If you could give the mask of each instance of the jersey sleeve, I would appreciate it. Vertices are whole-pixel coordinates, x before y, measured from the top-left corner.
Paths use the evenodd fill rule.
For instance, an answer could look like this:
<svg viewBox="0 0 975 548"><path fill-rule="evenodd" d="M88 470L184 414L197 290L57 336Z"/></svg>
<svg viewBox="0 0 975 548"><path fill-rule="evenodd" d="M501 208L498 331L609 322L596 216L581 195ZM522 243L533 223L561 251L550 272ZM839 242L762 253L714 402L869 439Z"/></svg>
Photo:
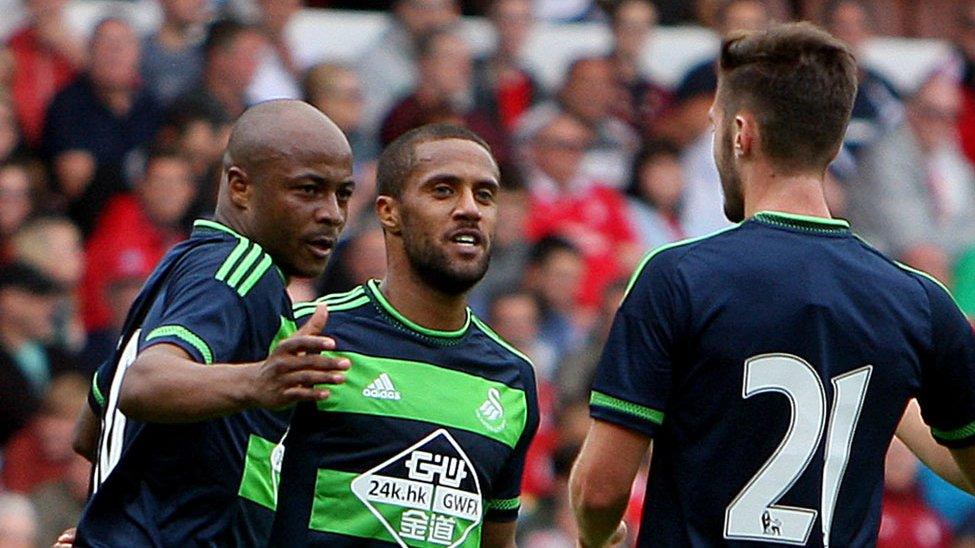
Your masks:
<svg viewBox="0 0 975 548"><path fill-rule="evenodd" d="M677 273L673 265L671 253L656 255L650 254L631 282L629 290L614 319L609 336L595 374L590 401L590 414L593 418L615 424L652 437L664 420L667 402L671 391L674 355L681 339L682 325L681 311L687 310L685 294L677 279Z"/></svg>
<svg viewBox="0 0 975 548"><path fill-rule="evenodd" d="M206 364L246 361L263 358L273 345L284 320L290 321L290 310L282 310L283 283L275 279L268 269L245 291L219 277L220 271L212 263L212 257L200 252L201 257L188 256L186 261L177 267L170 280L164 297L154 307L143 324L140 351L149 346L161 343L173 344L183 349L196 361ZM263 356L257 356L247 350L258 340L266 340ZM236 277L230 276L230 281L235 281Z"/></svg>
<svg viewBox="0 0 975 548"><path fill-rule="evenodd" d="M105 405L105 395L109 393L110 387L110 380L112 371L110 370L111 360L106 360L95 372L92 378L91 385L88 395L88 404L90 408L96 416L101 416L103 410Z"/></svg>
<svg viewBox="0 0 975 548"><path fill-rule="evenodd" d="M508 522L516 520L520 507L521 485L527 451L537 431L539 424L539 414L534 374L529 364L524 367L527 381L525 388L525 393L527 412L526 422L522 434L494 484L493 491L485 501L486 509L484 520L495 522Z"/></svg>
<svg viewBox="0 0 975 548"><path fill-rule="evenodd" d="M932 346L927 363L923 365L921 387L918 398L924 420L930 426L934 438L943 445L953 448L967 447L975 444L975 380L975 336L972 327L946 290L929 280L924 280L931 305Z"/></svg>

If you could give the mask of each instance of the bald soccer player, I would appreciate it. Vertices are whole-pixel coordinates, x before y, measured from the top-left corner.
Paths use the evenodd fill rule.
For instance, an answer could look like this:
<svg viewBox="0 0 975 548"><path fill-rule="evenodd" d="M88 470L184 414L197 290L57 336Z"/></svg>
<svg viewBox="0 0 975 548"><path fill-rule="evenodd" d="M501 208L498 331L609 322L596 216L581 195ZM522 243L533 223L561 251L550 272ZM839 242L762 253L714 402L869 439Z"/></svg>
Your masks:
<svg viewBox="0 0 975 548"><path fill-rule="evenodd" d="M214 221L197 220L190 238L169 252L145 285L129 313L115 356L98 370L93 383L86 427L79 433L75 448L93 458L93 493L78 525L74 546L265 546L273 515L272 456L290 417L280 410L298 402L326 399L329 392L312 385L343 383L348 361L325 358L319 351L334 348L334 342L319 335L325 322L324 308L297 333L285 287L290 276L313 277L322 272L346 219L348 202L353 189L351 151L345 136L328 118L305 102L273 101L253 106L237 120L226 152Z"/></svg>

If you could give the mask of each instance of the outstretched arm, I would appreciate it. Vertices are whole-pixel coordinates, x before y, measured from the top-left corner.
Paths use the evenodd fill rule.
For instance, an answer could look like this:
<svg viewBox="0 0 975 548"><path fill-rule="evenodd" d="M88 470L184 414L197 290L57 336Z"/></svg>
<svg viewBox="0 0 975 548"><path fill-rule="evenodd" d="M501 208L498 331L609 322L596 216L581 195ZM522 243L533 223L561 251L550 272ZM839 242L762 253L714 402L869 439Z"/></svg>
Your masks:
<svg viewBox="0 0 975 548"><path fill-rule="evenodd" d="M626 530L621 521L628 502L633 481L650 445L650 438L645 435L604 421L594 420L572 471L570 482L570 493L571 503L579 526L579 544L583 547L600 547L620 541Z"/></svg>
<svg viewBox="0 0 975 548"><path fill-rule="evenodd" d="M265 361L245 364L202 364L193 360L187 352L177 346L169 344L154 345L142 351L125 373L119 399L119 409L126 415L137 420L166 423L199 421L240 412L253 407L280 408L302 401L314 401L327 398L330 392L316 385L343 383L349 360L325 356L320 353L335 348L333 339L319 335L327 320L326 307L320 306L310 320L292 336L284 340Z"/></svg>

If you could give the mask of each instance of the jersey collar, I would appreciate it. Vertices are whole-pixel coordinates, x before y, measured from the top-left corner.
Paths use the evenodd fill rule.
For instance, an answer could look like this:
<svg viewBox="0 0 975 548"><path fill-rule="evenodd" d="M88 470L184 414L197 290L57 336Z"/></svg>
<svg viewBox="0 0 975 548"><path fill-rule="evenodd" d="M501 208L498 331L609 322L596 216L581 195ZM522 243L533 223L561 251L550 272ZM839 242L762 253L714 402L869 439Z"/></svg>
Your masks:
<svg viewBox="0 0 975 548"><path fill-rule="evenodd" d="M466 311L466 319L464 324L460 329L453 331L445 331L430 329L419 325L407 318L392 306L382 293L379 287L379 280L373 279L364 284L384 313L394 321L411 331L427 337L438 339L456 339L465 335L471 323L471 318L472 314L469 308Z"/></svg>
<svg viewBox="0 0 975 548"><path fill-rule="evenodd" d="M754 214L753 219L763 223L809 231L823 233L845 233L850 231L850 224L845 220L839 219L795 214L775 211L762 211Z"/></svg>

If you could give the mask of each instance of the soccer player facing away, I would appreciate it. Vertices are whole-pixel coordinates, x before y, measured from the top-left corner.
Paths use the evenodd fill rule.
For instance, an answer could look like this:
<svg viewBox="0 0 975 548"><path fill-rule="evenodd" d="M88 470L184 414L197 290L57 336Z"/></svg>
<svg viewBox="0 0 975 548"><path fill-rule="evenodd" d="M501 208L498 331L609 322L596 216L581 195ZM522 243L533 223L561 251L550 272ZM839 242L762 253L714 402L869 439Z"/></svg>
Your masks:
<svg viewBox="0 0 975 548"><path fill-rule="evenodd" d="M288 414L270 411L301 401L317 401L327 397L327 391L311 386L341 381L346 362L321 355L333 342L319 335L325 320L323 309L297 334L285 286L288 276L314 276L322 272L344 222L353 185L351 149L341 131L314 107L298 101L273 101L253 106L238 119L229 140L214 221L196 221L191 237L168 252L131 308L115 358L97 371L90 402L101 422L93 473L93 492L78 527L74 546L265 546L273 518L272 451L287 427Z"/></svg>
<svg viewBox="0 0 975 548"><path fill-rule="evenodd" d="M710 115L715 128L714 154L723 185L726 216L740 224L711 236L662 247L648 255L634 276L616 317L593 386L590 411L594 421L571 477L571 494L582 546L601 546L616 532L635 473L652 440L653 450L638 546L792 545L850 547L873 546L877 539L885 453L908 401L915 396L936 440L947 446L969 479L975 470L975 336L947 291L929 276L892 262L853 235L847 222L831 218L822 192L823 173L841 144L856 89L856 63L846 46L812 25L800 23L733 37L724 42L720 56L719 89Z"/></svg>
<svg viewBox="0 0 975 548"><path fill-rule="evenodd" d="M337 341L334 356L348 358L352 364L344 385L332 387L328 400L298 403L287 435L271 544L277 546L371 547L386 546L513 546L525 452L537 428L538 415L534 375L529 360L503 341L468 309L465 295L486 273L497 216L498 168L485 142L468 130L449 125L429 125L407 132L389 145L378 160L376 212L385 234L388 275L381 281L375 279L346 293L322 297L330 312L326 333ZM315 303L295 306L299 324L315 308Z"/></svg>

